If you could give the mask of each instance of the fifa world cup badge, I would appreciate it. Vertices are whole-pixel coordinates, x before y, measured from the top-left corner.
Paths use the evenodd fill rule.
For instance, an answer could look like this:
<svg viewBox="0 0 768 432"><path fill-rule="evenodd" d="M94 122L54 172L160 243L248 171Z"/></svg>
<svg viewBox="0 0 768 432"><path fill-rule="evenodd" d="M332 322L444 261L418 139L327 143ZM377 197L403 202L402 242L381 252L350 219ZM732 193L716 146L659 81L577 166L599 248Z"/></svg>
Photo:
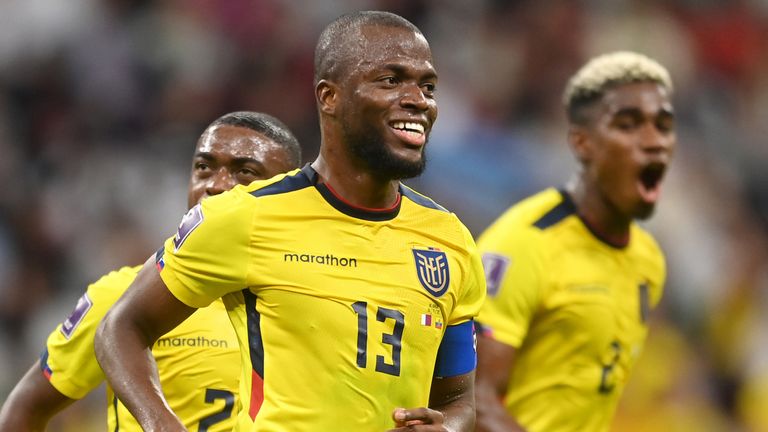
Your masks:
<svg viewBox="0 0 768 432"><path fill-rule="evenodd" d="M181 222L173 241L175 247L173 251L178 251L193 230L203 222L203 215L200 204L193 207L186 213Z"/></svg>

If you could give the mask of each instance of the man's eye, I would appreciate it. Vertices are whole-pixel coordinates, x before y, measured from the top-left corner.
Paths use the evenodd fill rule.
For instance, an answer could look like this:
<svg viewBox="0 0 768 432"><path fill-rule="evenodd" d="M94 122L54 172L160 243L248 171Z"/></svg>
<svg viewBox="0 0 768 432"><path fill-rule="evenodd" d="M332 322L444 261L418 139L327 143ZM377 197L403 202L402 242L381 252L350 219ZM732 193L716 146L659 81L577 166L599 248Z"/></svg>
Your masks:
<svg viewBox="0 0 768 432"><path fill-rule="evenodd" d="M259 172L253 169L247 168L241 168L235 174L239 182L243 184L248 184L254 180L261 177Z"/></svg>
<svg viewBox="0 0 768 432"><path fill-rule="evenodd" d="M436 85L432 83L426 83L422 86L425 92L430 94L434 92L436 89Z"/></svg>
<svg viewBox="0 0 768 432"><path fill-rule="evenodd" d="M397 77L389 76L383 78L382 81L389 85L394 85L398 83Z"/></svg>
<svg viewBox="0 0 768 432"><path fill-rule="evenodd" d="M658 121L656 125L657 125L658 130L662 131L663 132L669 132L673 130L674 130L674 121L672 120L665 120L663 119Z"/></svg>
<svg viewBox="0 0 768 432"><path fill-rule="evenodd" d="M199 162L195 164L194 168L197 170L206 170L210 169L210 166L208 164L201 162Z"/></svg>
<svg viewBox="0 0 768 432"><path fill-rule="evenodd" d="M619 129L627 131L630 130L634 129L638 124L638 122L633 119L629 118L625 118L623 119L618 119L615 124Z"/></svg>

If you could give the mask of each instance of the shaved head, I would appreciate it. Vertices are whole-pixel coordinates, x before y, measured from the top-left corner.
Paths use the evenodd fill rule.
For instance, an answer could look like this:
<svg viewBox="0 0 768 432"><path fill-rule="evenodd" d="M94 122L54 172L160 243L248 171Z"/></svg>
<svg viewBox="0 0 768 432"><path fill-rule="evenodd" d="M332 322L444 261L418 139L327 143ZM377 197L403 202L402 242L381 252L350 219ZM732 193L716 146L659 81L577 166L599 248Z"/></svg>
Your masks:
<svg viewBox="0 0 768 432"><path fill-rule="evenodd" d="M409 21L395 14L379 11L362 11L343 15L327 26L320 35L315 51L314 66L315 73L314 78L315 84L322 79L337 80L348 72L349 60L361 57L360 52L364 47L361 29L366 26L372 25L407 29L423 37L421 31Z"/></svg>
<svg viewBox="0 0 768 432"><path fill-rule="evenodd" d="M216 126L221 125L228 125L248 128L260 133L271 140L283 147L290 158L290 163L297 166L301 164L301 148L297 139L287 126L278 119L265 113L246 111L239 111L226 114L213 121L206 130L212 129Z"/></svg>

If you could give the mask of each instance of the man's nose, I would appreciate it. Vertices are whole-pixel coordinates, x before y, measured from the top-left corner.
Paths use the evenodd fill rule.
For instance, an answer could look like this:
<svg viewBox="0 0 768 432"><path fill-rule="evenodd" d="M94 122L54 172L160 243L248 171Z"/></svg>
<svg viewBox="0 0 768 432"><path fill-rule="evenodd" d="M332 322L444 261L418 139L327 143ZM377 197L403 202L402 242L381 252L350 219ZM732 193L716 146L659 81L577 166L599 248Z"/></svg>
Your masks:
<svg viewBox="0 0 768 432"><path fill-rule="evenodd" d="M210 196L217 195L230 189L236 185L236 182L234 178L226 168L222 167L217 170L209 179L209 181L206 187L206 193Z"/></svg>
<svg viewBox="0 0 768 432"><path fill-rule="evenodd" d="M429 107L429 100L422 90L421 87L416 84L406 85L403 96L401 98L400 102L401 106L413 108L420 110L427 110Z"/></svg>

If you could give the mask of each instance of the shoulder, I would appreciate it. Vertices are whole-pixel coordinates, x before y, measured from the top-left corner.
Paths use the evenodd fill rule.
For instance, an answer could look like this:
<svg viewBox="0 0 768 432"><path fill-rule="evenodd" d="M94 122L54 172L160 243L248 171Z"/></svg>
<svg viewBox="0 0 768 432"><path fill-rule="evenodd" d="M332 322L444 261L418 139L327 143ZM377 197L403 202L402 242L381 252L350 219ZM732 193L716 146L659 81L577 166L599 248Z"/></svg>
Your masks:
<svg viewBox="0 0 768 432"><path fill-rule="evenodd" d="M313 186L313 180L314 172L308 164L303 168L299 169L295 169L286 173L279 174L269 179L255 181L247 186L240 186L234 189L240 188L243 192L247 193L254 197L261 197L288 193L308 188Z"/></svg>
<svg viewBox="0 0 768 432"><path fill-rule="evenodd" d="M58 328L59 331L55 331L49 336L48 348L57 358L63 354L57 349L62 346L76 347L82 344L92 344L92 337L102 318L112 306L128 288L135 278L141 266L124 267L116 271L110 272L88 286L87 291L78 299L74 308ZM75 352L76 348L67 348Z"/></svg>
<svg viewBox="0 0 768 432"><path fill-rule="evenodd" d="M118 270L113 271L103 276L88 286L88 294L95 298L104 297L110 297L115 295L119 296L127 289L136 277L142 266L123 267Z"/></svg>
<svg viewBox="0 0 768 432"><path fill-rule="evenodd" d="M665 257L662 249L657 241L652 234L636 223L633 223L631 234L632 242L632 246L643 259L650 261L663 269L665 265Z"/></svg>
<svg viewBox="0 0 768 432"><path fill-rule="evenodd" d="M303 168L293 170L283 174L279 174L269 179L255 181L247 186L240 186L243 192L247 193L253 197L261 197L284 194L312 187L314 183L313 181L314 171L307 165Z"/></svg>
<svg viewBox="0 0 768 432"><path fill-rule="evenodd" d="M259 198L285 194L307 188L312 186L312 180L304 170L296 169L286 173L279 174L269 179L255 181L247 185L237 185L232 189L218 195L207 198L202 202L202 210L206 217L208 213L232 213L239 212L246 208L253 207L259 202Z"/></svg>
<svg viewBox="0 0 768 432"><path fill-rule="evenodd" d="M527 239L532 242L543 238L543 234L559 224L570 216L576 214L572 203L563 193L556 189L550 188L528 197L515 204L506 211L487 228L480 236L478 242L480 244L491 244L498 243L511 244L510 239L514 238L517 245Z"/></svg>
<svg viewBox="0 0 768 432"><path fill-rule="evenodd" d="M311 185L301 171L297 169L288 173L280 174L269 179L255 181L248 185L238 185L232 189L221 194L206 198L199 204L189 210L182 220L177 237L181 240L187 234L201 226L203 232L211 231L216 232L222 229L229 231L240 231L248 229L253 218L262 204L262 198L285 194Z"/></svg>
<svg viewBox="0 0 768 432"><path fill-rule="evenodd" d="M401 183L400 188L400 192L403 200L406 200L426 210L432 210L448 214L451 214L451 212L430 198L420 193Z"/></svg>
<svg viewBox="0 0 768 432"><path fill-rule="evenodd" d="M476 248L475 242L470 231L457 215L428 197L406 186L401 183L400 192L403 200L401 213L406 213L409 220L415 221L422 226L428 226L431 232L439 233L440 237L448 244L458 244L460 249L471 252L475 252Z"/></svg>
<svg viewBox="0 0 768 432"><path fill-rule="evenodd" d="M402 200L400 214L400 218L418 222L423 225L428 225L435 229L445 232L459 232L463 233L466 228L457 215L436 202L430 198L401 183L399 189Z"/></svg>

